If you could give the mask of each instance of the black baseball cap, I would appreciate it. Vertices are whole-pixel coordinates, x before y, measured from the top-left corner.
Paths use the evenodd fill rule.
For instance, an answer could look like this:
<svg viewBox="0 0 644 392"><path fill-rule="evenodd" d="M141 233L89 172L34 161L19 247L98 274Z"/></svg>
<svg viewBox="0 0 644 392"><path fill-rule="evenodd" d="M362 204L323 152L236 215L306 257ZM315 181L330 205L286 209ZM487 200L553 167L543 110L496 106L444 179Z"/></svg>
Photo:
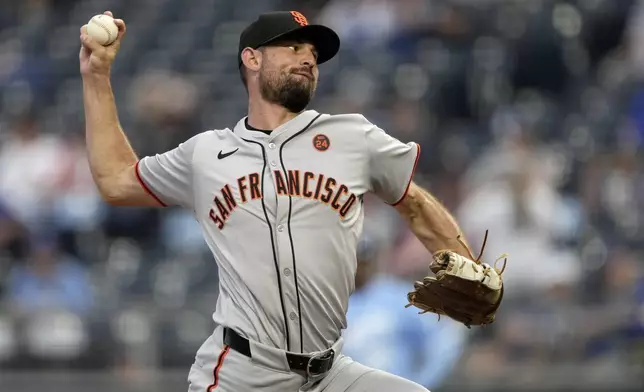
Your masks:
<svg viewBox="0 0 644 392"><path fill-rule="evenodd" d="M246 28L240 35L238 57L238 66L242 65L241 53L247 47L257 49L279 39L306 39L314 45L318 53L317 63L321 64L333 58L338 52L340 45L340 40L338 35L329 27L317 24L309 24L305 16L296 11L279 11L260 14L258 18Z"/></svg>

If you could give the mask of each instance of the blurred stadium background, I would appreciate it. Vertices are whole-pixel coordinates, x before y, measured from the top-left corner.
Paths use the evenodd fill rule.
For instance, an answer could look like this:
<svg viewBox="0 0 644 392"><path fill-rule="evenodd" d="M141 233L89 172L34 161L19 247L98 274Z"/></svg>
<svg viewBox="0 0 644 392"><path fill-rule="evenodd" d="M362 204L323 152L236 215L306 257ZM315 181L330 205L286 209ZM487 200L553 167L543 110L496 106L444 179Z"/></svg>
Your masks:
<svg viewBox="0 0 644 392"><path fill-rule="evenodd" d="M404 141L415 140L423 145L417 180L437 195L456 215L475 249L489 228L487 260L509 252L506 298L493 327L468 330L447 320L405 309L404 293L412 282L425 274L428 254L388 207L368 199L359 288L352 300L346 349L360 361L416 379L434 391L499 391L644 390L644 176L642 154L644 131L644 0L189 0L0 0L0 391L8 391L134 391L186 391L186 378L196 350L214 327L210 318L217 296L217 269L193 219L183 211L108 207L98 199L85 159L80 75L78 71L78 30L91 16L109 9L128 23L128 33L113 70L113 83L122 122L139 155L163 152L202 130L231 126L246 113L246 96L237 72L235 57L239 31L261 11L294 8L337 29L343 41L339 56L321 68L321 83L313 107L326 113L359 112Z"/></svg>

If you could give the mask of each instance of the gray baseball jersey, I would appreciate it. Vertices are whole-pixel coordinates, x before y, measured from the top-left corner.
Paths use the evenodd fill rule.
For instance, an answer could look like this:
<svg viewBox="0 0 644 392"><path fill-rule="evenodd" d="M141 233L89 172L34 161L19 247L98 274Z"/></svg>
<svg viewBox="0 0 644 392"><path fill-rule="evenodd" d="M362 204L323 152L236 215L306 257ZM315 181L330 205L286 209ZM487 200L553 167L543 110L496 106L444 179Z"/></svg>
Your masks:
<svg viewBox="0 0 644 392"><path fill-rule="evenodd" d="M410 183L421 150L416 143L402 143L358 114L330 115L308 110L268 134L248 129L244 118L232 129L214 130L200 133L166 153L141 159L137 165L137 174L143 186L163 205L179 205L193 212L218 265L220 280L220 292L213 318L216 323L233 328L249 339L284 350L305 353L327 349L339 338L345 326L348 301L353 291L356 268L356 248L363 224L363 195L372 191L390 205L402 199Z"/></svg>

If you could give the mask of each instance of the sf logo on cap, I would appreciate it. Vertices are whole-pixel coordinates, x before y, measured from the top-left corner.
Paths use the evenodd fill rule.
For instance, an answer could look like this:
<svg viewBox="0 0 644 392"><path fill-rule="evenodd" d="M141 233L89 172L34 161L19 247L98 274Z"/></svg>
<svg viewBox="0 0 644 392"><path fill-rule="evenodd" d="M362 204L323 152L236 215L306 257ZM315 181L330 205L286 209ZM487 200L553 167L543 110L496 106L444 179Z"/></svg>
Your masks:
<svg viewBox="0 0 644 392"><path fill-rule="evenodd" d="M299 12L295 11L290 11L291 14L296 22L302 26L304 26L308 25L308 22L305 16Z"/></svg>

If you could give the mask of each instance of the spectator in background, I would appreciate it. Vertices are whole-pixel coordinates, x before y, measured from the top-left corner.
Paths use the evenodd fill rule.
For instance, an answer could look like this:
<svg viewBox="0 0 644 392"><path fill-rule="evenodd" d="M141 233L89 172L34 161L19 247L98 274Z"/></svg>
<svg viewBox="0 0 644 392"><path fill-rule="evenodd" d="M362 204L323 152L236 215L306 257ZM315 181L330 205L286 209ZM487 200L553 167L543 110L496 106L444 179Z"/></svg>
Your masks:
<svg viewBox="0 0 644 392"><path fill-rule="evenodd" d="M485 262L491 262L504 253L509 254L508 267L504 273L506 281L505 299L515 298L519 295L529 297L536 291L549 289L559 284L574 285L578 282L581 272L581 265L578 257L572 249L559 247L558 241L574 233L580 222L575 209L566 204L556 187L557 177L564 171L556 159L556 153L547 146L539 149L520 120L514 119L505 124L495 144L489 147L477 161L472 164L462 183L464 199L457 214L462 229L474 249L480 248L486 230L490 230L484 256Z"/></svg>
<svg viewBox="0 0 644 392"><path fill-rule="evenodd" d="M17 264L9 273L7 296L11 307L20 315L27 315L36 313L42 310L63 310L80 315L86 314L92 309L92 290L87 272L79 262L59 251L57 242L49 233L32 237L28 256L24 263Z"/></svg>
<svg viewBox="0 0 644 392"><path fill-rule="evenodd" d="M52 227L59 235L61 248L70 253L88 261L94 258L89 254L95 254L87 248L97 248L97 238L91 235L97 233L104 221L106 207L101 198L94 182L87 160L84 134L81 132L67 131L61 139L61 156L56 165L58 167L57 176L52 183L51 222ZM91 238L94 246L81 246Z"/></svg>
<svg viewBox="0 0 644 392"><path fill-rule="evenodd" d="M55 163L61 158L61 146L57 137L39 132L37 120L30 116L24 116L14 123L7 140L0 148L0 196L4 201L7 208L16 219L29 227L34 227L41 223L42 219L48 216L55 181L59 168Z"/></svg>
<svg viewBox="0 0 644 392"><path fill-rule="evenodd" d="M0 255L4 251L8 249L15 241L19 239L22 233L22 228L20 224L15 220L9 212L7 208L3 205L0 199Z"/></svg>
<svg viewBox="0 0 644 392"><path fill-rule="evenodd" d="M348 326L343 335L345 342L342 353L369 366L392 373L413 381L433 390L440 386L460 357L464 347L466 329L447 318L442 318L439 323L436 317L420 314L411 308L405 308L411 282L393 276L381 274L380 261L383 249L382 242L366 233L358 249L358 265L356 277L356 289L349 302L348 318Z"/></svg>
<svg viewBox="0 0 644 392"><path fill-rule="evenodd" d="M327 3L318 17L321 23L328 25L337 31L344 45L355 48L365 47L369 48L381 45L389 39L397 29L396 10L397 4L390 0L334 0Z"/></svg>
<svg viewBox="0 0 644 392"><path fill-rule="evenodd" d="M622 245L611 252L603 269L603 290L605 294L605 302L598 311L605 316L600 320L594 320L591 315L587 320L585 329L592 333L586 347L586 355L596 357L609 355L626 361L633 360L637 363L644 364L644 267L641 262L642 254L635 249Z"/></svg>

